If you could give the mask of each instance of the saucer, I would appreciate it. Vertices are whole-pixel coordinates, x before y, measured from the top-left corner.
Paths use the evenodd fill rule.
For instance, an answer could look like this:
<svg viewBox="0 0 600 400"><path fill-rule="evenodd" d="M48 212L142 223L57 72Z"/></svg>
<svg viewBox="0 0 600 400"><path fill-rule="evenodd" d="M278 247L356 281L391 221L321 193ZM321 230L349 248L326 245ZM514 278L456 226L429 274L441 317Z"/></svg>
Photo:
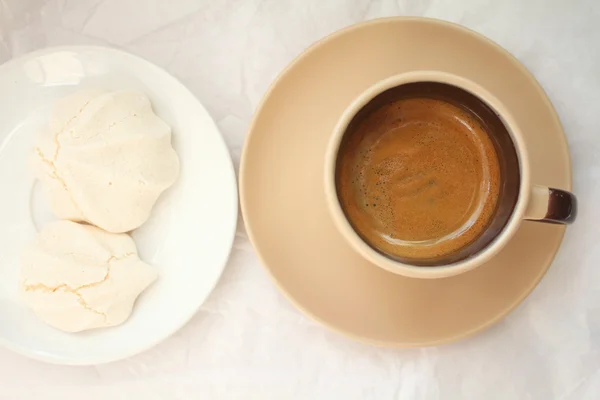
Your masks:
<svg viewBox="0 0 600 400"><path fill-rule="evenodd" d="M513 240L492 260L475 270L450 278L427 280L408 278L388 272L367 261L352 249L335 227L326 203L323 174L326 147L338 119L354 98L376 82L399 73L417 70L436 70L460 75L477 83L495 95L507 108L523 131L531 156L532 183L569 190L571 186L571 169L567 144L559 119L543 90L530 73L512 56L493 42L463 27L442 21L419 18L390 18L370 21L346 28L314 44L287 67L267 92L252 122L243 153L240 172L241 204L248 234L263 264L280 290L302 311L333 330L371 344L398 347L430 346L455 341L485 329L509 313L533 290L548 268L563 238L565 227L525 221Z"/></svg>
<svg viewBox="0 0 600 400"><path fill-rule="evenodd" d="M190 91L165 71L147 61L124 52L108 48L75 46L44 49L7 62L0 67L0 183L3 190L0 200L0 322L0 344L32 358L59 364L82 365L105 363L134 355L162 341L183 326L197 311L215 286L226 264L235 234L238 209L236 179L228 149L216 125L206 110ZM172 127L172 143L179 156L181 168L178 180L159 197L148 221L132 233L142 260L158 269L159 277L139 298L129 319L122 325L73 334L62 332L45 325L20 300L17 293L19 274L20 256L25 244L34 239L36 231L53 218L39 184L34 180L28 164L35 136L48 122L50 112L57 99L86 87L96 87L111 90L140 90L148 96L156 113Z"/></svg>

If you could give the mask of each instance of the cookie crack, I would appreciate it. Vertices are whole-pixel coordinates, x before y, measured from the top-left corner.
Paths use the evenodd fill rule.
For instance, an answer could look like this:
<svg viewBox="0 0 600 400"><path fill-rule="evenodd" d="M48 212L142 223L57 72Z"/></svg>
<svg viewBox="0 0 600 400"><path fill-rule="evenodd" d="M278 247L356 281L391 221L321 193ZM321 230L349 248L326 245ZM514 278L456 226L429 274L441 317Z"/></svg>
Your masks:
<svg viewBox="0 0 600 400"><path fill-rule="evenodd" d="M111 267L111 263L116 261L120 261L137 254L134 252L129 252L119 256L112 256L108 258L105 262L107 265L107 270L105 276L101 280L94 282L82 285L76 287L72 287L66 284L62 284L55 286L49 286L43 283L37 283L28 285L24 284L25 291L38 291L47 292L51 293L61 289L68 292L76 292L83 289L91 288L100 284L106 281L110 278Z"/></svg>
<svg viewBox="0 0 600 400"><path fill-rule="evenodd" d="M52 159L46 157L39 147L35 147L35 150L41 162L49 166L51 170L49 176L59 182L69 197L73 205L83 220L85 216L68 187L65 181L58 172L56 164L61 148L61 144L59 140L59 137L73 121L79 117L91 102L94 99L90 99L80 108L77 114L70 118L60 130L53 135L53 141L55 145L54 153Z"/></svg>
<svg viewBox="0 0 600 400"><path fill-rule="evenodd" d="M73 196L66 183L62 177L59 174L56 167L54 162L44 156L43 152L36 146L35 150L41 162L47 165L52 171L48 174L51 178L57 180L63 188L68 195L71 202L82 218L84 218L83 212L75 201Z"/></svg>
<svg viewBox="0 0 600 400"><path fill-rule="evenodd" d="M83 104L83 105L79 110L77 114L71 117L59 131L54 135L53 140L55 144L55 150L52 161L56 163L58 156L61 149L61 144L59 140L60 135L63 134L67 127L75 120L79 117L88 106L92 102L93 98Z"/></svg>
<svg viewBox="0 0 600 400"><path fill-rule="evenodd" d="M103 131L97 130L96 131L94 135L88 137L88 139L91 139L96 137L107 132L109 132L116 126L121 124L127 120L128 120L134 117L137 117L137 114L133 113L135 114L128 115L124 117L117 121L115 121L109 124L107 129L101 130Z"/></svg>
<svg viewBox="0 0 600 400"><path fill-rule="evenodd" d="M66 284L61 284L53 287L42 283L31 284L31 285L24 284L23 287L26 292L35 291L37 292L50 293L61 291L75 295L78 299L78 303L88 311L95 313L104 317L105 323L108 323L108 318L107 314L92 307L86 302L83 296L79 291L83 289L91 288L101 284L110 279L111 269L111 264L116 261L120 261L137 254L134 252L129 252L119 256L110 256L105 262L107 265L107 270L105 275L101 280L94 282L82 285L76 287L72 287Z"/></svg>
<svg viewBox="0 0 600 400"><path fill-rule="evenodd" d="M89 311L99 315L103 317L105 324L109 323L108 322L108 316L107 314L88 305L84 298L83 297L79 292L75 291L69 291L69 293L71 293L77 296L78 298L78 303L85 309Z"/></svg>

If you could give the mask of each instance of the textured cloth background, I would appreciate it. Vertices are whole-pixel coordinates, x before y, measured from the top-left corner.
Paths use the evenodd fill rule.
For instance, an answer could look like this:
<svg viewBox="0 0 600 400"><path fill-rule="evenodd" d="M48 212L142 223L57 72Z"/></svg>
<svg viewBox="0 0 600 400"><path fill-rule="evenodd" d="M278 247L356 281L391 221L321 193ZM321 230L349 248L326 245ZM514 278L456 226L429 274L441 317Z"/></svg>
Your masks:
<svg viewBox="0 0 600 400"><path fill-rule="evenodd" d="M259 264L240 222L230 262L217 288L191 323L167 341L134 358L98 367L64 367L42 364L0 348L0 399L113 399L217 399L221 398L300 399L527 399L594 400L600 398L600 127L600 6L596 0L254 0L0 0L0 62L45 46L83 44L107 45L127 50L160 65L182 80L209 110L224 134L237 167L246 129L259 100L279 71L313 41L349 24L381 16L410 15L434 17L457 22L486 35L509 50L538 78L556 107L566 130L573 158L574 188L580 200L579 221L569 229L554 264L533 294L506 319L485 332L460 343L435 348L403 350L373 348L334 334L300 314L278 293Z"/></svg>

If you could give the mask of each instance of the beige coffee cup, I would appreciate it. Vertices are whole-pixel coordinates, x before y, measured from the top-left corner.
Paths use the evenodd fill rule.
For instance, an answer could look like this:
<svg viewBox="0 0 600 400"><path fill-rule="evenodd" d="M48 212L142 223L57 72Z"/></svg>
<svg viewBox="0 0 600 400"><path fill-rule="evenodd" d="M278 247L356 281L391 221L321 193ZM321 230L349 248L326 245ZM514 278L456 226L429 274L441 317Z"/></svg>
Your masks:
<svg viewBox="0 0 600 400"><path fill-rule="evenodd" d="M381 81L368 88L353 101L342 114L333 131L326 153L324 177L326 196L331 215L338 229L352 247L364 257L376 265L390 272L414 278L439 278L452 276L469 271L487 262L499 252L513 237L524 220L536 221L559 224L568 224L575 220L576 212L576 197L569 192L539 185L531 180L530 155L521 130L504 105L491 93L474 82L453 74L434 71L415 71L397 75ZM506 143L513 149L514 157L506 157L504 161L506 179L512 177L503 196L494 220L478 240L463 249L455 255L444 259L427 262L416 263L388 256L366 242L356 231L347 217L339 201L336 186L336 163L341 142L349 125L358 113L368 104L402 86L419 82L431 82L449 85L473 96L492 110L499 119L508 133Z"/></svg>

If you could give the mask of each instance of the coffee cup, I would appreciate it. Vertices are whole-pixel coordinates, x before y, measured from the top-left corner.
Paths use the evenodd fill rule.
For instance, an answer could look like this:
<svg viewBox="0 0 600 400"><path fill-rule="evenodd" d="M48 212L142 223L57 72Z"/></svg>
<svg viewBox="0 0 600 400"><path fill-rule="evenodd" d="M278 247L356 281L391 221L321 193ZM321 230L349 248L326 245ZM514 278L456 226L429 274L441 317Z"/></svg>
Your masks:
<svg viewBox="0 0 600 400"><path fill-rule="evenodd" d="M443 278L470 271L490 260L512 239L524 220L567 225L575 220L576 213L576 199L573 193L532 183L529 152L521 129L502 102L486 89L474 82L453 74L436 71L415 71L394 76L374 84L357 97L344 111L334 129L326 151L325 168L325 190L331 216L342 235L355 250L372 263L391 272L414 278Z"/></svg>

